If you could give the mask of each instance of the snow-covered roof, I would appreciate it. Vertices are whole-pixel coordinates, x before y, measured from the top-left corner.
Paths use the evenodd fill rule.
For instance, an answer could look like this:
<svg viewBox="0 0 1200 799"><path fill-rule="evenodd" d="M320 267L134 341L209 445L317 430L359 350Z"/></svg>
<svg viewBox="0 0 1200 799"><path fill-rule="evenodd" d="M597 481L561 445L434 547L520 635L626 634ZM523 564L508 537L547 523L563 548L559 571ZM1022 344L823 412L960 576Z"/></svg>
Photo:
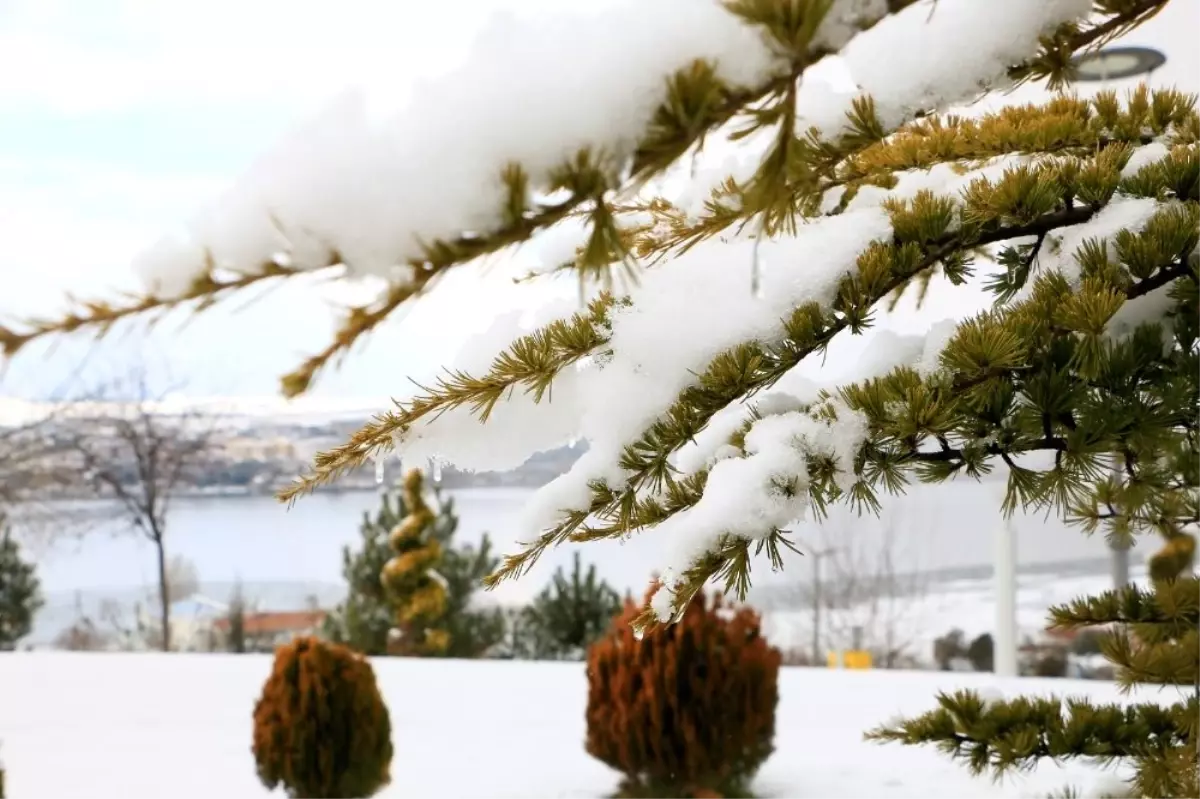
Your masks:
<svg viewBox="0 0 1200 799"><path fill-rule="evenodd" d="M170 612L173 618L209 618L223 615L228 612L228 605L200 594L195 594L173 602L170 607Z"/></svg>

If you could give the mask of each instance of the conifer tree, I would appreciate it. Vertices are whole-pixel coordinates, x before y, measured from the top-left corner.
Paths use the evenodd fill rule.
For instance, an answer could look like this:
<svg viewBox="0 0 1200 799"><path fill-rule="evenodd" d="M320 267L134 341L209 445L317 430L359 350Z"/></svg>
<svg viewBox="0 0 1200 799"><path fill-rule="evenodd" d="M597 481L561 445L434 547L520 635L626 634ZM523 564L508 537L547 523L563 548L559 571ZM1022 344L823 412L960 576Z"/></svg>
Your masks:
<svg viewBox="0 0 1200 799"><path fill-rule="evenodd" d="M246 618L247 604L240 578L235 584L226 615L228 630L226 641L226 648L230 653L242 654L247 652L247 643Z"/></svg>
<svg viewBox="0 0 1200 799"><path fill-rule="evenodd" d="M34 618L43 605L40 584L33 564L23 559L19 544L13 537L4 517L0 513L0 651L12 651L17 643L31 632Z"/></svg>
<svg viewBox="0 0 1200 799"><path fill-rule="evenodd" d="M370 657L387 654L388 633L395 623L395 609L382 584L381 573L391 554L387 535L408 514L400 492L385 492L380 499L380 506L373 515L364 511L359 527L360 541L357 549L345 545L342 555L342 573L347 585L347 597L327 616L323 629L324 636Z"/></svg>
<svg viewBox="0 0 1200 799"><path fill-rule="evenodd" d="M605 634L622 608L622 598L610 585L598 577L595 565L591 563L584 572L580 554L575 552L570 576L559 566L549 583L523 611L520 619L521 655L535 659L584 660L588 646Z"/></svg>
<svg viewBox="0 0 1200 799"><path fill-rule="evenodd" d="M400 655L440 655L448 649L450 641L449 634L442 625L448 607L447 594L448 583L438 570L441 562L442 544L432 533L438 517L424 501L424 480L420 471L413 469L404 477L403 492L407 515L389 534L388 541L392 557L384 564L380 579L389 600L395 609L393 628L389 631L388 652Z"/></svg>
<svg viewBox="0 0 1200 799"><path fill-rule="evenodd" d="M410 514L403 489L384 493L374 514L364 513L360 525L360 547L343 547L343 574L348 586L347 598L328 615L322 633L335 642L344 644L364 654L375 656L389 654L389 632L395 627L399 606L384 586L382 572L394 553L388 537ZM445 650L424 650L420 654L462 658L483 657L503 636L503 618L499 609L477 608L475 602L481 579L495 569L499 559L491 554L492 543L487 533L483 533L479 547L454 542L458 522L453 500L435 486L433 492L436 510L432 523L421 532L442 547L436 568L439 577L445 580L446 602L440 625L449 636Z"/></svg>
<svg viewBox="0 0 1200 799"><path fill-rule="evenodd" d="M483 532L479 547L468 544L450 545L446 542L439 571L446 581L447 603L443 626L449 636L449 644L442 654L451 658L477 658L490 655L503 639L505 632L505 621L503 610L498 607L479 606L478 600L484 578L495 571L499 564L499 558L493 554L490 537ZM439 494L439 504L444 515L453 503L448 498L443 505Z"/></svg>
<svg viewBox="0 0 1200 799"><path fill-rule="evenodd" d="M357 341L457 268L557 234L578 245L533 277L577 271L587 304L497 348L488 368L451 369L326 453L281 498L290 501L381 455L449 458L460 468L496 468L577 437L589 440L589 452L530 504L540 534L501 564L488 585L523 574L549 547L652 532L674 556L658 566L663 581L636 621L642 627L672 621L710 579L744 596L755 551L783 566L789 524L838 502L872 513L912 482L945 483L1000 471L1008 481L1002 512L1036 508L1127 546L1136 536L1159 535L1177 550L1200 518L1200 443L1197 439L1200 307L1200 124L1194 96L1167 89L1055 95L1040 103L954 114L980 92L1038 80L1053 93L1069 87L1079 54L1105 46L1169 6L1169 0L739 0L689 1L651 10L633 2L612 22L621 47L580 19L556 32L513 25L485 40L540 66L538 42L554 39L555 99L523 96L528 80L494 81L503 58L482 51L383 128L339 104L308 139L300 135L255 173L241 198L142 259L148 291L126 303L92 302L63 317L0 329L0 346L9 354L38 338L195 303L205 307L246 287L317 270L383 277L391 284L376 302L351 309L332 343L282 379L284 394L296 396ZM1177 703L1100 706L1045 698L985 704L970 692L941 698L938 711L876 732L878 738L940 745L978 770L1006 770L1043 757L1094 757L1131 762L1139 796L1196 796L1197 696L1192 691ZM1058 626L1115 625L1105 649L1126 682L1194 686L1199 658L1196 578L1186 575L1077 601L1052 613ZM811 387L793 369L873 327L900 300L920 302L934 282L944 291L988 290L992 307L915 339L875 334L880 353L839 384ZM454 124L430 124L448 96L464 98L485 79L513 94L453 104ZM855 88L845 93L816 78L822 57L834 53ZM533 102L543 131L521 112ZM392 133L404 146L373 146Z"/></svg>

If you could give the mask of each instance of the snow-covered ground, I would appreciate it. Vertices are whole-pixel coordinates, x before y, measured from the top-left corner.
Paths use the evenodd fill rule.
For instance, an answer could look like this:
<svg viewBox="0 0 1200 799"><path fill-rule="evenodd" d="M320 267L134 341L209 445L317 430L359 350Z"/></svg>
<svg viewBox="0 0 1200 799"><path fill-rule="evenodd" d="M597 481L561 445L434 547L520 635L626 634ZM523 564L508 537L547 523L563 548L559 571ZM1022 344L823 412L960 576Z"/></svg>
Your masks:
<svg viewBox="0 0 1200 799"><path fill-rule="evenodd" d="M0 656L0 739L9 795L18 797L231 798L263 795L250 752L252 707L271 664L268 656L19 653ZM586 678L582 664L380 659L374 665L393 719L393 784L381 795L433 797L599 797L611 795L619 776L584 753ZM1059 691L1106 700L1118 698L1113 684L1062 680L998 680L988 675L903 672L855 672L786 668L782 670L775 753L755 782L756 795L769 797L949 797L1042 796L1069 783L1087 792L1112 778L1084 764L1044 765L1032 774L1000 783L977 779L931 750L875 745L862 741L862 732L898 712L912 714L932 706L935 692L960 686L992 686L1005 694Z"/></svg>
<svg viewBox="0 0 1200 799"><path fill-rule="evenodd" d="M822 639L829 649L850 648L853 628L862 626L865 646L871 648L889 646L902 647L906 653L928 662L931 657L933 641L954 629L962 630L968 642L979 634L994 632L996 613L994 582L990 579L941 582L922 587L918 582L912 595L869 598L846 608L823 608L822 613ZM1101 574L1029 574L1017 575L1017 626L1020 640L1040 638L1045 631L1050 606L1065 604L1078 597L1098 594L1112 588L1112 577ZM765 593L753 603L762 610L764 633L771 642L785 651L811 646L812 610L803 599ZM1133 583L1144 584L1147 577L1140 567L1133 575Z"/></svg>

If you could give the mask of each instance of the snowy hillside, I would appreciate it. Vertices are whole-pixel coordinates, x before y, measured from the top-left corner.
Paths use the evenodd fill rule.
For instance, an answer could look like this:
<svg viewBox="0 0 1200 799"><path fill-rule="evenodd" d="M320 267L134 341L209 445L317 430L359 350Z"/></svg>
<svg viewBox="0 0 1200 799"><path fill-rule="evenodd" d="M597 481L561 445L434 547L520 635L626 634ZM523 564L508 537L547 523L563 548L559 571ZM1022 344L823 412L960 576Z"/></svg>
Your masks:
<svg viewBox="0 0 1200 799"><path fill-rule="evenodd" d="M10 796L148 799L219 796L228 799L266 795L256 778L250 751L252 706L271 665L266 656L13 654L0 657L0 734ZM418 661L384 658L374 663L392 717L394 745L393 784L380 796L599 797L612 795L618 776L583 752L586 679L581 665L519 662ZM872 745L862 741L862 732L898 712L911 713L930 707L935 692L959 686L994 686L1006 694L1063 691L1112 700L1118 695L1112 684L1038 680L998 682L988 676L889 672L848 672L786 668L781 673L775 754L754 783L758 797L951 797L1042 796L1069 783L1090 792L1102 774L1087 766L1044 766L1030 777L1003 784L974 779L933 751Z"/></svg>

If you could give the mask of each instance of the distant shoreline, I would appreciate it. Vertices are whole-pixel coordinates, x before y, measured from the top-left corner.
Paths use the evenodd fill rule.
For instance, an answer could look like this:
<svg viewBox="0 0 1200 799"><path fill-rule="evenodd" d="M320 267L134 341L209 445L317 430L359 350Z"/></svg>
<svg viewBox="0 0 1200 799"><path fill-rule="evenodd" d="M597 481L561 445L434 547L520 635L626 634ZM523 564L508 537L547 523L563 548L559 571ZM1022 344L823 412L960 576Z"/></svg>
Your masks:
<svg viewBox="0 0 1200 799"><path fill-rule="evenodd" d="M194 488L179 490L172 493L172 498L192 500L244 498L273 498L278 490L282 489L283 485L269 488L230 486L222 486L204 489ZM533 491L546 483L502 483L445 481L437 487L445 491L473 489L505 489ZM47 503L100 501L111 501L115 498L110 495L98 496L89 492L55 494L51 496L25 499L29 503L42 502ZM352 483L322 486L317 492L328 495L379 493L382 486L371 484Z"/></svg>

